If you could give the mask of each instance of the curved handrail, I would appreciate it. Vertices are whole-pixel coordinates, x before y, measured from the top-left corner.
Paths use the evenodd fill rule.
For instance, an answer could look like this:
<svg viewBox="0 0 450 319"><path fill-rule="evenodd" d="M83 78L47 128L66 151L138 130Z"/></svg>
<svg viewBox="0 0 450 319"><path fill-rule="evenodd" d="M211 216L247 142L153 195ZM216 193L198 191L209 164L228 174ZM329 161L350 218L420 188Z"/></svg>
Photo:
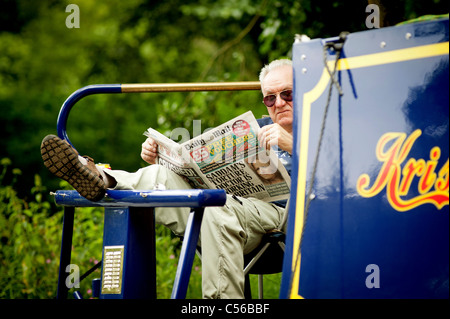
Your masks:
<svg viewBox="0 0 450 319"><path fill-rule="evenodd" d="M98 94L127 93L145 93L168 92L188 92L211 91L226 91L249 90L260 90L260 82L254 81L248 81L246 82L228 82L206 83L195 83L153 84L97 84L84 87L71 94L62 105L57 121L57 133L60 138L65 140L73 146L67 134L66 127L69 114L73 106L81 99L89 95Z"/></svg>

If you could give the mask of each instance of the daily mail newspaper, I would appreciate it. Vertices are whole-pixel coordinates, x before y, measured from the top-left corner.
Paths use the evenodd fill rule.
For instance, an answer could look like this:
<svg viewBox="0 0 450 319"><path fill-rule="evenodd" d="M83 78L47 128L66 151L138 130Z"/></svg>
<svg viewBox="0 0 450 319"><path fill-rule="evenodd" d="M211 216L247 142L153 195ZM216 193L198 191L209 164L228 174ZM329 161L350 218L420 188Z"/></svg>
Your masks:
<svg viewBox="0 0 450 319"><path fill-rule="evenodd" d="M268 202L288 199L291 182L289 174L278 158L274 149L268 150L259 145L257 136L260 128L252 112L249 111L223 124L181 144L175 142L152 128L150 128L143 134L155 140L158 145L158 163L168 168L186 179L193 188L212 189L224 189L226 193L242 197L254 197Z"/></svg>

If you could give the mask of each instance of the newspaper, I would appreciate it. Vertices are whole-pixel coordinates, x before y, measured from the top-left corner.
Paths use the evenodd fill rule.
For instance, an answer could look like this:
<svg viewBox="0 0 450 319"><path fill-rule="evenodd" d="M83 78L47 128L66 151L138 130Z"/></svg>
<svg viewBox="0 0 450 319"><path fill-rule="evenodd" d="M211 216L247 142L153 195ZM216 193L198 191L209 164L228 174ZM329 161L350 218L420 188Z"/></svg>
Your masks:
<svg viewBox="0 0 450 319"><path fill-rule="evenodd" d="M143 134L154 139L158 146L158 163L168 168L177 174L184 177L193 188L210 189L224 189L226 193L241 197L252 197L269 202L287 199L289 195L291 181L288 172L278 158L274 149L267 150L258 144L258 137L259 125L251 110L223 124L181 144L175 142L152 128L150 128Z"/></svg>

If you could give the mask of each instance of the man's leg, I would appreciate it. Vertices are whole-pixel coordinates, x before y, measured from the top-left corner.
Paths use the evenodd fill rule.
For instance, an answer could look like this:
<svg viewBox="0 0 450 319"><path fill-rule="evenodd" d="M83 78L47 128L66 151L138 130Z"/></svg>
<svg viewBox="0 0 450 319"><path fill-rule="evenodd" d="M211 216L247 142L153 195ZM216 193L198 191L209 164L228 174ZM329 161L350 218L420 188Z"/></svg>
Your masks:
<svg viewBox="0 0 450 319"><path fill-rule="evenodd" d="M200 241L202 252L202 289L204 298L244 298L244 255L250 252L258 246L263 236L267 231L278 228L284 213L284 209L268 203L255 199L234 198L228 194L226 205L222 207L207 207L203 216L200 237ZM191 186L179 176L166 168L159 165L153 165L133 173L104 170L118 181L115 189L152 189L157 185L162 184L168 189L187 189ZM185 230L190 210L186 208L157 208L155 214L156 222L170 228L176 235L183 235Z"/></svg>
<svg viewBox="0 0 450 319"><path fill-rule="evenodd" d="M244 285L245 277L243 272L244 266L244 255L250 252L258 246L265 233L278 227L285 210L271 204L254 199L234 198L228 195L226 205L222 207L209 207L205 209L201 230L202 266L202 285L204 298L244 298Z"/></svg>
<svg viewBox="0 0 450 319"><path fill-rule="evenodd" d="M114 178L117 183L113 189L136 190L151 190L163 187L166 189L190 189L191 187L183 178L164 167L160 165L152 165L141 169L134 173L118 170L103 170L104 173ZM180 207L160 207L155 209L155 222L165 226L172 230L176 235L180 236L184 235L185 230L190 212L190 208Z"/></svg>
<svg viewBox="0 0 450 319"><path fill-rule="evenodd" d="M204 298L244 298L244 255L250 252L258 246L265 232L278 228L285 210L269 203L254 199L234 198L228 194L226 205L222 207L209 207L205 209L201 228L200 241L202 252L202 289ZM190 185L179 176L166 168L159 165L152 165L133 173L104 170L118 181L115 189L136 189L149 190L160 184L164 185L168 189L189 189ZM190 209L184 208L157 208L155 214L156 222L170 228L176 235L183 235L186 227Z"/></svg>

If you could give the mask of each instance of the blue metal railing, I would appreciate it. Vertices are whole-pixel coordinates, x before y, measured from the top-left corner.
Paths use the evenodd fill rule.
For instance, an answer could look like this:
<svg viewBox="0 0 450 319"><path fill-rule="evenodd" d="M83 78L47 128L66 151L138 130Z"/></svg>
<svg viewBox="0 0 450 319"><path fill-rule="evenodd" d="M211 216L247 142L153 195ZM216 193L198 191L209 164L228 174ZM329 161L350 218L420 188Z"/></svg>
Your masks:
<svg viewBox="0 0 450 319"><path fill-rule="evenodd" d="M86 207L129 207L131 202L135 207L188 207L193 208L213 206L221 206L225 205L226 195L223 189L210 189L206 190L200 189L190 189L188 190L152 190L148 191L118 190L107 190L105 198L97 202L90 201L81 196L78 192L74 191L60 190L55 193L55 203L63 206Z"/></svg>

